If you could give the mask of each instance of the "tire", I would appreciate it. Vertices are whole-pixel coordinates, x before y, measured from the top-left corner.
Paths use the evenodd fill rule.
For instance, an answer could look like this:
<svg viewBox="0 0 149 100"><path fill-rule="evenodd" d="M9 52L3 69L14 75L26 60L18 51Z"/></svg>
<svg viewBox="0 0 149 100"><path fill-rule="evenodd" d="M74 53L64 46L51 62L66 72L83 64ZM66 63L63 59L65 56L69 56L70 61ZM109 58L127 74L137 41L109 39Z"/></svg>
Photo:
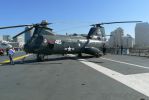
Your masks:
<svg viewBox="0 0 149 100"><path fill-rule="evenodd" d="M44 61L44 55L42 54L37 54L37 62L41 62Z"/></svg>
<svg viewBox="0 0 149 100"><path fill-rule="evenodd" d="M79 52L78 57L82 57L82 53L80 53Z"/></svg>
<svg viewBox="0 0 149 100"><path fill-rule="evenodd" d="M102 55L100 53L96 53L95 56L97 58L101 57Z"/></svg>

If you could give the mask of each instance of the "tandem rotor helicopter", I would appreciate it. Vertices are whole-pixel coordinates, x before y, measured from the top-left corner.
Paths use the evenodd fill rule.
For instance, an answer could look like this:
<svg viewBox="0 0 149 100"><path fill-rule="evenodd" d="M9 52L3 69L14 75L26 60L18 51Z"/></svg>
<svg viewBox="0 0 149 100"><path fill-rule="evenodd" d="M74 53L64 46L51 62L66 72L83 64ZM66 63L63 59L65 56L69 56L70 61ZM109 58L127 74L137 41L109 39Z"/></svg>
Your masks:
<svg viewBox="0 0 149 100"><path fill-rule="evenodd" d="M49 24L52 24L46 21L42 21L42 22L38 24L26 25L9 26L5 27L0 27L0 29L16 28L21 27L31 27L24 31L14 36L13 38L16 38L22 34L34 29L33 35L32 36L27 42L24 46L24 51L27 53L32 53L37 55L37 61L42 61L44 60L44 56L54 54L78 54L81 58L82 54L83 53L93 55L93 56L98 57L102 56L102 48L105 43L105 40L103 40L104 34L104 28L102 25L108 24L125 23L133 23L142 22L140 21L129 21L113 22L101 23L90 25L92 26L87 35L88 36L75 36L59 35L55 35L51 28L48 27Z"/></svg>

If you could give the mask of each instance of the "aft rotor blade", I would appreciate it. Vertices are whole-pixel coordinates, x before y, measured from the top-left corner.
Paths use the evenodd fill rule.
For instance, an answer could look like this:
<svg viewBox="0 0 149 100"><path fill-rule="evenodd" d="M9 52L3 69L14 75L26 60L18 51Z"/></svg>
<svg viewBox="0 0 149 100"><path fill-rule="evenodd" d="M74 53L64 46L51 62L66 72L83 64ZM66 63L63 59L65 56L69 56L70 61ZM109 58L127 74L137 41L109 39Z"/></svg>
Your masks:
<svg viewBox="0 0 149 100"><path fill-rule="evenodd" d="M143 21L120 21L118 22L111 22L103 23L99 23L99 25L110 24L123 23L138 23Z"/></svg>
<svg viewBox="0 0 149 100"><path fill-rule="evenodd" d="M13 26L1 27L0 28L1 29L13 28L22 27L31 26L33 25L16 25L18 26Z"/></svg>
<svg viewBox="0 0 149 100"><path fill-rule="evenodd" d="M35 27L30 27L32 28L29 28L18 34L13 37L14 38L15 38L26 32L27 32L33 29Z"/></svg>

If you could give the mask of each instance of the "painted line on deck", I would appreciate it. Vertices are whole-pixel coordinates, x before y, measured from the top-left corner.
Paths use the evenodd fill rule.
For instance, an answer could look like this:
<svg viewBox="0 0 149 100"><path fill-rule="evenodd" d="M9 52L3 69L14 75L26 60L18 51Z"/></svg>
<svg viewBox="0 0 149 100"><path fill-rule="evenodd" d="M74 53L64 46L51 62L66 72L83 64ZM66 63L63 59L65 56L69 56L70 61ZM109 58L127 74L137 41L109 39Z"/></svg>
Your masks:
<svg viewBox="0 0 149 100"><path fill-rule="evenodd" d="M121 61L109 59L107 58L101 57L101 59L102 59L114 62L118 63L125 64L138 67L141 68L149 69L149 67L147 67L140 65L129 63Z"/></svg>
<svg viewBox="0 0 149 100"><path fill-rule="evenodd" d="M28 55L19 56L12 59L15 61L20 60L27 57L31 55L32 54L26 54ZM0 65L5 64L10 62L10 60L6 60L2 62L0 62Z"/></svg>
<svg viewBox="0 0 149 100"><path fill-rule="evenodd" d="M87 66L91 67L92 68L101 73L102 73L107 76L127 86L136 91L149 97L149 81L145 81L139 80L139 79L135 77L131 77L117 72L112 70L100 65L96 64L92 62L90 62L84 59L78 59L78 61L86 65ZM70 54L69 56L73 57L75 56ZM149 80L148 78L145 80Z"/></svg>
<svg viewBox="0 0 149 100"><path fill-rule="evenodd" d="M84 59L80 59L79 61L84 64L102 73L107 76L108 76L113 79L114 79L127 86L145 95L149 97L149 82L144 82L136 78L127 76L112 70L107 68L100 65L98 65L94 63L88 61Z"/></svg>

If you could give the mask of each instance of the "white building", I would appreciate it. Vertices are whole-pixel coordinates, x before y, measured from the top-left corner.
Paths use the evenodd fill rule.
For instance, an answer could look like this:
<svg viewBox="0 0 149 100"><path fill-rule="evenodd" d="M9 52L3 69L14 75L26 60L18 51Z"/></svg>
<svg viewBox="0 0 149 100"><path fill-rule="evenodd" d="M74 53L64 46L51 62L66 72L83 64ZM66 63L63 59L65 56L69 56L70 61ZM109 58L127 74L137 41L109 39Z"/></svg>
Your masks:
<svg viewBox="0 0 149 100"><path fill-rule="evenodd" d="M17 42L19 43L19 47L23 47L24 43L25 45L24 41L24 37L22 36L17 37L18 41Z"/></svg>
<svg viewBox="0 0 149 100"><path fill-rule="evenodd" d="M14 42L15 46L17 43L18 47L21 47L19 48L23 47L24 43L24 36L21 35L21 36L16 37L14 40L15 44Z"/></svg>
<svg viewBox="0 0 149 100"><path fill-rule="evenodd" d="M109 40L109 47L118 47L122 46L123 42L122 43L123 32L124 32L122 28L118 27L120 28L118 28L112 32L111 31L111 36Z"/></svg>
<svg viewBox="0 0 149 100"><path fill-rule="evenodd" d="M149 48L149 24L147 23L138 23L137 25L136 23L135 32L135 43L137 48Z"/></svg>
<svg viewBox="0 0 149 100"><path fill-rule="evenodd" d="M123 48L133 48L135 44L135 41L133 37L127 34L127 36L124 36L123 39Z"/></svg>
<svg viewBox="0 0 149 100"><path fill-rule="evenodd" d="M34 29L31 30L26 32L24 36L25 42L25 43L32 37ZM30 28L30 27L29 26L24 29L26 30Z"/></svg>
<svg viewBox="0 0 149 100"><path fill-rule="evenodd" d="M0 41L4 40L3 39L1 35L0 37Z"/></svg>
<svg viewBox="0 0 149 100"><path fill-rule="evenodd" d="M3 35L3 40L6 41L10 41L11 40L10 35Z"/></svg>
<svg viewBox="0 0 149 100"><path fill-rule="evenodd" d="M109 41L109 47L116 48L114 47L119 47L119 49L122 45L123 48L133 48L133 47L135 43L134 38L128 34L126 35L128 36L124 36L124 30L123 29L119 27L120 28L118 28L112 32L111 31L111 35Z"/></svg>

